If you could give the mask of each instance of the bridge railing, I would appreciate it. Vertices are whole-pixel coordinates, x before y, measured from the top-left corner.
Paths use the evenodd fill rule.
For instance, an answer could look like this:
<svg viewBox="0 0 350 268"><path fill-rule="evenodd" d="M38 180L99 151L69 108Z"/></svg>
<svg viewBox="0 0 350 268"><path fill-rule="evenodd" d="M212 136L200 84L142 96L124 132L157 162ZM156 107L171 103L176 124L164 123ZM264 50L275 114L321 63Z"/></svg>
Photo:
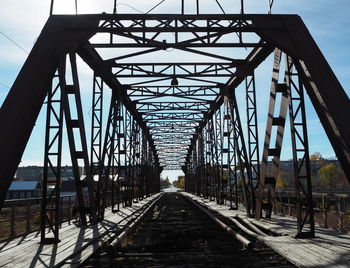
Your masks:
<svg viewBox="0 0 350 268"><path fill-rule="evenodd" d="M327 228L331 228L343 232L350 231L350 194L330 193L324 193L314 192L313 194L314 204L315 222L319 224L322 227ZM294 217L296 214L296 207L293 201L294 197L294 193L289 191L282 191L276 193L276 197L274 207L274 214L286 216L290 216Z"/></svg>
<svg viewBox="0 0 350 268"><path fill-rule="evenodd" d="M0 214L0 242L8 240L31 233L40 229L40 217L41 197L36 198L6 200ZM73 219L72 210L74 206L75 199L75 195L62 195L60 198L60 205L61 223L68 221L69 223ZM48 215L52 217L54 215Z"/></svg>
<svg viewBox="0 0 350 268"><path fill-rule="evenodd" d="M314 218L316 223L325 228L331 228L338 231L345 232L350 232L350 198L349 187L343 187L341 190L339 186L334 188L328 192L329 189L323 189L328 191L326 192L313 192L313 199L314 203L313 207L315 216ZM296 212L295 191L280 190L276 191L273 209L274 214L289 217L296 217ZM244 204L242 191L238 191L237 199L239 204ZM229 203L228 193L224 193L224 203ZM306 207L302 205L303 213L306 213ZM316 191L321 191L321 187L320 189L316 189Z"/></svg>
<svg viewBox="0 0 350 268"><path fill-rule="evenodd" d="M331 194L329 193L340 194L350 194L350 186L325 186L319 187L313 186L312 189L313 194L318 193L323 193ZM286 187L284 188L276 188L276 192L293 192L295 188L291 187Z"/></svg>
<svg viewBox="0 0 350 268"><path fill-rule="evenodd" d="M24 236L30 233L40 230L40 222L41 196L36 198L16 199L6 200L0 214L0 243L13 239L17 237ZM77 218L78 214L73 215L73 208L77 205L75 201L76 197L74 193L69 195L60 195L60 223L68 222L69 223ZM107 190L106 207L110 207L112 204L112 192ZM53 212L49 217L54 218Z"/></svg>

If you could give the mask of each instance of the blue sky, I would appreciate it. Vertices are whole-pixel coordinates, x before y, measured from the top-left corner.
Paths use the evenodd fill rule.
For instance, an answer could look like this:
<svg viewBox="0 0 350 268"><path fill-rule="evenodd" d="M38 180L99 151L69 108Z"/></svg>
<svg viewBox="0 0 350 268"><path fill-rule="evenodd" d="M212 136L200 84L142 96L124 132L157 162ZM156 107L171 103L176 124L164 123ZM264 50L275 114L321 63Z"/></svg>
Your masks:
<svg viewBox="0 0 350 268"><path fill-rule="evenodd" d="M311 0L293 0L286 1L276 0L272 13L289 14L299 14L302 18L349 96L350 94L350 15L350 4L348 0L340 0L336 1L326 0L315 1ZM34 0L12 0L10 1L2 1L0 12L0 39L0 104L2 103L26 58L27 54L6 38L4 34L13 39L26 51L30 51L44 24L48 17L50 1ZM333 157L334 153L309 102L307 110L310 145L310 152L321 152L325 157ZM43 160L44 120L45 115L41 113L23 157L21 165L41 165ZM257 77L258 98L265 98L258 106L260 139L262 142L266 124L267 102L266 94L270 86L271 69L272 63L270 57L259 70ZM113 0L78 0L78 13L100 13L104 11L108 12L112 10ZM118 8L120 12L134 12L130 6L144 12L153 6L159 1L148 1L124 0L119 2ZM267 1L257 0L246 0L245 5L245 13L267 13ZM74 0L55 0L54 13L74 13ZM161 13L179 13L179 0L168 0L153 11ZM200 5L201 13L220 12L214 0L201 0ZM90 94L89 84L82 84L85 95L84 99L85 119L89 126L89 108ZM227 13L239 13L238 1L226 0L220 0ZM289 140L286 136L282 158L287 159L291 157L288 148ZM187 0L186 13L194 13L195 1ZM91 72L85 67L80 77L91 77ZM177 172L171 172L162 175L173 179L177 176ZM63 164L69 164L67 157ZM172 57L177 58L175 53Z"/></svg>

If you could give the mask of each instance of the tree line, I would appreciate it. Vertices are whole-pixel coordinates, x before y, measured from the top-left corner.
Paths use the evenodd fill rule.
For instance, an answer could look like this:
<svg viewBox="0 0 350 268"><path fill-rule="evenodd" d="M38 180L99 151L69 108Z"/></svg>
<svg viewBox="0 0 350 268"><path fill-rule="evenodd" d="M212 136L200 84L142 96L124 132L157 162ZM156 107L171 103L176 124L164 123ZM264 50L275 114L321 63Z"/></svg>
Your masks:
<svg viewBox="0 0 350 268"><path fill-rule="evenodd" d="M318 169L311 172L312 185L315 187L322 187L337 186L342 187L349 186L348 180L347 180L346 176L341 168L338 168L335 164L328 160L323 158L323 156L318 152L317 152L310 155L310 160L317 164L313 167ZM276 186L278 188L282 188L294 185L294 179L293 174L287 174L281 170L280 170L277 177Z"/></svg>

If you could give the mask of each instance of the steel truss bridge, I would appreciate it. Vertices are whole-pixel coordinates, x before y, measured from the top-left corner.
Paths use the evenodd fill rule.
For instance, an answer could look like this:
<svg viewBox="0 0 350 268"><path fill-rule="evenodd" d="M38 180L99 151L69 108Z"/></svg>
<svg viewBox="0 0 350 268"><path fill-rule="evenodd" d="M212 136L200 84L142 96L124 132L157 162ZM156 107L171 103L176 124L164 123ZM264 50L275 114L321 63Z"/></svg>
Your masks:
<svg viewBox="0 0 350 268"><path fill-rule="evenodd" d="M117 210L121 202L127 206L134 202L160 190L160 174L163 170L182 169L185 174L185 190L220 202L229 195L232 209L237 208L237 190L242 188L247 215L260 219L264 210L270 218L285 128L291 131L298 227L298 237L313 237L314 233L308 140L304 97L307 93L348 179L350 179L350 129L349 124L350 104L349 99L300 17L296 15L200 14L196 15L154 14L97 14L93 15L51 15L48 20L0 110L1 131L0 136L0 179L2 183L0 190L0 206L4 200L42 106L47 105L41 228L43 243L59 242L60 192L63 137L67 136L82 224L88 224L87 211L93 223L103 219L106 205L106 192L112 190L112 208ZM270 54L274 55L267 122L263 150L259 151L257 116L258 99L256 90L255 71ZM83 113L79 58L93 70L91 116L91 130L86 128ZM244 104L236 100L236 90L239 85L244 85L246 100ZM166 52L177 50L182 56L174 59ZM271 159L273 163L272 174L267 173L267 163ZM242 111L246 112L247 123L241 121ZM78 166L84 166L85 175L79 174ZM140 56L147 56L141 63L134 58ZM87 140L86 131L91 131L91 141ZM50 227L50 233L45 232L45 227Z"/></svg>

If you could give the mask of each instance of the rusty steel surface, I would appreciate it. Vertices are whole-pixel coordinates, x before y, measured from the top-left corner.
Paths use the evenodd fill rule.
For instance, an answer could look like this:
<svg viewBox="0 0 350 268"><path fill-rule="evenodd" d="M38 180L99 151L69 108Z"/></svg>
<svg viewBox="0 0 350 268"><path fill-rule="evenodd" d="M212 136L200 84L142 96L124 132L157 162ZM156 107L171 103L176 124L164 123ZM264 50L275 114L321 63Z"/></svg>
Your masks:
<svg viewBox="0 0 350 268"><path fill-rule="evenodd" d="M220 203L227 194L232 203L236 203L238 181L242 184L244 201L248 216L260 215L261 199L255 197L259 177L266 175L260 173L258 149L255 90L254 85L254 72L277 47L286 54L295 66L294 71L300 82L297 89L308 94L345 173L350 181L350 131L349 124L350 102L348 97L299 16L295 15L205 14L190 15L180 14L93 14L89 15L51 15L1 108L0 157L0 207L2 205L39 113L57 70L62 71L58 82L60 90L76 88L79 81L76 56L80 57L94 72L94 86L97 78L101 87L111 89L109 111L103 111L102 92L92 103L92 129L91 148L88 148L81 110L80 96L76 95L78 118L67 118L69 107L64 108L70 144L71 159L74 163L76 188L87 188L89 199L95 201L85 208L82 191L77 190L82 219L86 211L90 211L92 219L103 219L105 205L105 192L111 188L115 207L122 203L127 206L148 195L160 190L160 173L164 170L183 169L186 179L185 190L206 196ZM291 116L290 125L293 142L292 150L295 174L296 194L303 193L305 200L297 200L301 211L303 201L307 203L311 233L313 233L312 199L309 171L307 133L303 94L301 94L295 111L301 111L302 121L298 121ZM149 62L136 62L133 57L175 49L186 55L196 56L196 60L172 62L155 57ZM241 119L242 105L236 101L236 88L243 83L246 89L248 125L244 126ZM77 172L77 158L84 161L86 178L80 178ZM71 59L72 70L59 68L59 64L69 55ZM104 113L108 115L106 127L102 136L101 118ZM104 54L102 50L118 50L129 47L128 52ZM227 53L228 49L241 49L240 57ZM303 233L304 220L299 216L298 233ZM80 131L80 139L73 141L73 129ZM65 76L72 76L74 81L65 85ZM82 142L82 149L77 151L74 147L76 142ZM289 113L293 116L293 104L289 100ZM285 82L288 92L292 92L292 84ZM109 37L97 41L93 38L102 35ZM297 144L296 137L302 142L303 149ZM49 155L49 143L44 154ZM93 175L97 176L96 185L93 181ZM307 174L301 174L302 166ZM246 138L245 126L249 133ZM211 52L214 48L221 52Z"/></svg>

